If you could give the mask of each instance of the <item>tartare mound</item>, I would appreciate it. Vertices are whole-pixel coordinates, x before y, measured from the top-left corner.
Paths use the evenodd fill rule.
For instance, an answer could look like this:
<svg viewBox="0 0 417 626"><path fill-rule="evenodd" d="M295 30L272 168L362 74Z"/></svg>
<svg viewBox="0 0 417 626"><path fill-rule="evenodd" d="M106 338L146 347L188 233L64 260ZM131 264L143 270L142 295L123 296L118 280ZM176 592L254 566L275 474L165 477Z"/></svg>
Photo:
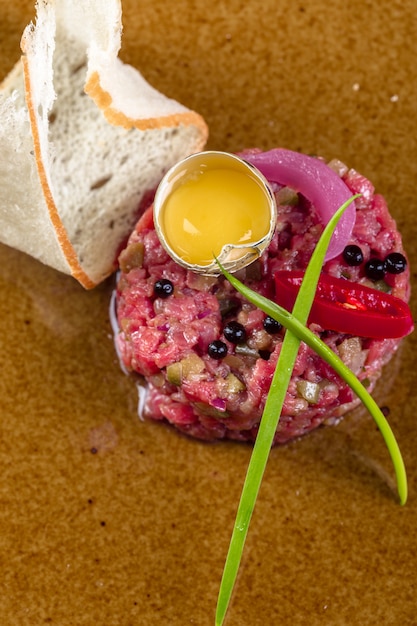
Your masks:
<svg viewBox="0 0 417 626"><path fill-rule="evenodd" d="M177 265L162 248L154 228L152 207L149 207L139 221L119 259L120 269L116 289L117 347L123 366L146 383L146 396L141 411L142 418L168 422L187 435L205 440L229 439L254 442L286 330L248 302L222 277L217 278L198 275ZM403 271L370 278L365 266L369 260L384 260L393 252L405 256L400 235L383 197L375 192L371 182L358 173L331 161L330 167L338 167L344 181L352 192L362 194L356 204L356 220L349 244L360 248L364 259L355 265L342 254L323 265L324 274L373 287L408 302L410 288L408 263ZM302 342L297 358L273 444L281 444L305 434L322 424L333 424L359 402L353 392L316 353ZM274 273L279 270L304 270L323 229L314 207L306 198L289 188L273 184L278 210L278 221L272 243L260 259L236 275L241 281L266 297L274 299ZM400 339L374 339L338 333L311 323L310 328L337 353L371 392L384 366L399 346Z"/></svg>

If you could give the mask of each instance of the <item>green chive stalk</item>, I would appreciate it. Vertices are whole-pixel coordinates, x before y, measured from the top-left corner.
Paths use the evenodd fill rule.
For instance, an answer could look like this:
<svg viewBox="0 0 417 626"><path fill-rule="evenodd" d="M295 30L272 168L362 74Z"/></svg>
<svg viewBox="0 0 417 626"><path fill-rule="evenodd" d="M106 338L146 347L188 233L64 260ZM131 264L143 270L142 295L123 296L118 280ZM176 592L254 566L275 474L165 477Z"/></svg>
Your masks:
<svg viewBox="0 0 417 626"><path fill-rule="evenodd" d="M328 223L313 253L305 273L292 313L250 289L220 266L224 275L236 289L252 303L280 323L287 329L266 402L244 483L220 586L216 614L216 626L222 626L230 601L238 571L251 519L290 380L301 340L303 341L325 360L351 388L361 400L377 423L390 453L396 474L398 491L401 504L405 504L407 497L407 481L404 463L397 443L388 422L376 403L362 384L337 355L313 333L308 329L306 325L315 294L326 251L335 228L345 209L358 196L354 196L341 206Z"/></svg>

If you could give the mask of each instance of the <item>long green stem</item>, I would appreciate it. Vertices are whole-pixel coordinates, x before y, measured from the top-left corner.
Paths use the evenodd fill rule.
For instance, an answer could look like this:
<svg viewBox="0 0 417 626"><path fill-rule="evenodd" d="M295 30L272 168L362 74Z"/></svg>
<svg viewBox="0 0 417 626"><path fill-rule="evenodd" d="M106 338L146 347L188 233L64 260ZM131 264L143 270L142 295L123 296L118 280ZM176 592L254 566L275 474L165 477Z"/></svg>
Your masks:
<svg viewBox="0 0 417 626"><path fill-rule="evenodd" d="M220 588L216 616L216 625L220 626L223 622L231 596L236 578L251 518L280 416L283 404L300 344L300 340L295 333L287 332L283 343L266 402L244 483ZM330 239L336 225L347 205L340 208L326 228L312 256L296 301L293 314L288 314L289 320L298 315L300 322L306 324L314 296L321 268ZM222 268L223 273L234 286L241 291L243 285Z"/></svg>
<svg viewBox="0 0 417 626"><path fill-rule="evenodd" d="M403 505L407 498L407 482L404 464L398 445L386 419L373 399L360 382L331 349L307 328L306 324L314 297L325 254L333 232L344 210L354 198L352 198L340 208L327 225L309 263L292 312L286 310L251 290L222 268L222 272L235 288L251 302L283 325L287 330L269 392L244 483L221 582L216 613L216 626L222 626L227 611L238 571L250 522L266 466L270 450L276 430L300 343L304 341L335 369L338 374L346 381L368 409L378 425L390 451L396 473L400 500Z"/></svg>
<svg viewBox="0 0 417 626"><path fill-rule="evenodd" d="M216 626L220 626L223 622L230 600L237 574L252 514L264 473L273 439L279 419L300 342L298 338L291 333L287 333L284 339L281 352L285 358L285 367L277 367L274 374L257 436L249 464L243 488L221 583L216 614Z"/></svg>

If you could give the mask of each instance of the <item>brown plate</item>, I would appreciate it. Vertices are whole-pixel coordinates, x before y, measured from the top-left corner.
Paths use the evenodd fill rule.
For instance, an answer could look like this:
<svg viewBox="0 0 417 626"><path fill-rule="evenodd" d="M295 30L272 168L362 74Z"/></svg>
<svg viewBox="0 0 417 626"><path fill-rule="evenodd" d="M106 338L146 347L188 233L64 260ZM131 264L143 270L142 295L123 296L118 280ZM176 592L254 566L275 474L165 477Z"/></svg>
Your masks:
<svg viewBox="0 0 417 626"><path fill-rule="evenodd" d="M1 325L0 330L0 472L0 614L2 625L57 624L61 626L155 624L212 626L220 579L251 447L232 443L209 445L189 440L164 426L138 421L135 385L120 371L113 347L108 311L113 279L93 291L84 291L78 284L18 252L0 246ZM209 148L235 151L249 146L278 146L340 158L369 177L386 197L403 235L412 266L417 267L416 151L417 84L415 3L411 0L348 1L232 0L207 3L194 0L131 0L124 2L124 59L137 66L156 87L204 115L211 130ZM256 508L226 626L284 625L410 625L416 623L417 516L417 401L416 396L417 334L407 338L377 387L377 400L390 410L390 422L397 436L408 469L410 496L405 508L397 503L393 471L387 450L370 417L360 409L336 427L323 428L295 443L272 451ZM18 58L21 32L34 13L32 1L0 1L0 70L3 77Z"/></svg>

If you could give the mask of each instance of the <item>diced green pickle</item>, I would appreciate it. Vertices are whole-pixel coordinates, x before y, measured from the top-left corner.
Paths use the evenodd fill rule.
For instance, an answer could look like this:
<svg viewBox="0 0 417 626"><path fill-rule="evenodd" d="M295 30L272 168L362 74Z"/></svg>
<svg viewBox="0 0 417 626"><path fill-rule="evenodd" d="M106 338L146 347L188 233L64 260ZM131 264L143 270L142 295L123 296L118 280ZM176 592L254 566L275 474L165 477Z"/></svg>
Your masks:
<svg viewBox="0 0 417 626"><path fill-rule="evenodd" d="M238 393L246 388L243 382L236 376L232 373L229 373L226 378L226 380L228 384L228 389L229 393Z"/></svg>
<svg viewBox="0 0 417 626"><path fill-rule="evenodd" d="M316 383L304 380L299 380L296 384L297 391L300 396L305 399L308 403L312 404L316 404L318 402L320 390L320 385Z"/></svg>
<svg viewBox="0 0 417 626"><path fill-rule="evenodd" d="M247 356L255 358L259 358L259 351L250 347L245 343L246 344L241 344L236 346L235 350L236 354L242 355L243 356Z"/></svg>
<svg viewBox="0 0 417 626"><path fill-rule="evenodd" d="M218 299L219 303L219 307L221 316L224 317L236 311L239 306L239 301L235 298L220 298Z"/></svg>
<svg viewBox="0 0 417 626"><path fill-rule="evenodd" d="M279 191L275 193L276 200L279 205L288 206L297 206L299 199L298 193L293 189L289 187L282 187Z"/></svg>
<svg viewBox="0 0 417 626"><path fill-rule="evenodd" d="M167 366L166 370L168 382L174 385L179 386L182 380L182 366L181 362L177 362Z"/></svg>
<svg viewBox="0 0 417 626"><path fill-rule="evenodd" d="M369 280L364 282L365 285L378 290L384 293L390 293L392 292L392 288L382 279L383 280L373 281Z"/></svg>
<svg viewBox="0 0 417 626"><path fill-rule="evenodd" d="M211 417L223 419L229 417L229 413L226 411L221 411L209 405L207 405L201 402L197 402L193 405L197 411L201 414L206 415Z"/></svg>
<svg viewBox="0 0 417 626"><path fill-rule="evenodd" d="M142 267L144 255L144 245L140 242L129 244L126 249L122 251L119 257L119 265L122 272L127 273L134 268L138 268Z"/></svg>
<svg viewBox="0 0 417 626"><path fill-rule="evenodd" d="M199 374L204 370L205 366L204 362L197 354L192 353L180 361L172 364L168 365L166 370L167 374L167 380L172 384L179 386L183 380Z"/></svg>

